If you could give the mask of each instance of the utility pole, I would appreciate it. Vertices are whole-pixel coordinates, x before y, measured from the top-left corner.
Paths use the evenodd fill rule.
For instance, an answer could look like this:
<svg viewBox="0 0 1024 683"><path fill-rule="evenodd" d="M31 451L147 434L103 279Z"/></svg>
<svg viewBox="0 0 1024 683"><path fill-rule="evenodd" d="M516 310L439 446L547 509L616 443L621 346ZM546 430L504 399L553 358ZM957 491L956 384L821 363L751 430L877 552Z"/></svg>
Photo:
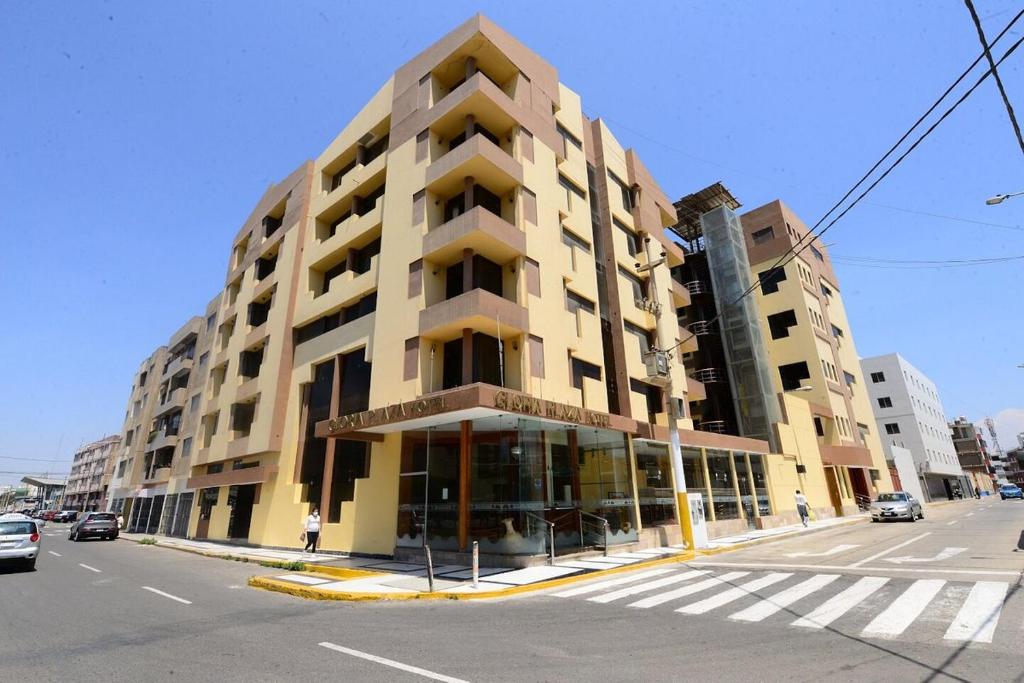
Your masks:
<svg viewBox="0 0 1024 683"><path fill-rule="evenodd" d="M656 323L655 346L646 354L645 363L648 368L648 376L660 378L666 397L670 446L670 457L676 505L676 513L685 542L690 549L694 549L694 538L686 486L677 421L679 417L675 400L673 396L673 383L668 351L663 350L665 346L661 339L661 325L662 307L660 303L654 269L667 262L666 254L663 250L657 260L651 260L650 246L651 236L644 236L644 248L647 264L635 264L637 272L650 272L649 286L650 306L646 308L654 315Z"/></svg>

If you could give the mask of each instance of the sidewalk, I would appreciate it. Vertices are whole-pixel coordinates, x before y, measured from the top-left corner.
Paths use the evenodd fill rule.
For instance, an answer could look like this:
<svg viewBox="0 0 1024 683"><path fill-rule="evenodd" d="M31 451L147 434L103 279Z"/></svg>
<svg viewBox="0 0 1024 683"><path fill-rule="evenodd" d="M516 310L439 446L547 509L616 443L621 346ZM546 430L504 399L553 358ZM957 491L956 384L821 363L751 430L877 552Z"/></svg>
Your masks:
<svg viewBox="0 0 1024 683"><path fill-rule="evenodd" d="M870 521L870 515L866 513L861 514L811 521L806 528L801 524L796 524L760 530L751 530L742 534L717 538L710 541L708 547L702 551L708 554L713 554L724 549L732 549L739 545L750 544L767 539L777 539L778 537L811 533L822 531L832 528Z"/></svg>
<svg viewBox="0 0 1024 683"><path fill-rule="evenodd" d="M454 599L503 597L527 590L537 590L584 578L693 559L693 554L680 547L661 547L632 552L612 553L608 555L558 561L553 565L541 565L518 569L483 567L479 569L480 580L477 587L472 586L472 571L470 566L438 566L434 568L434 591L431 593L426 565L366 558L344 558L312 568L309 573L293 573L269 577L264 576L250 578L249 585L311 598L334 600L401 599ZM372 575L343 580L317 574L323 569L344 568L372 572Z"/></svg>
<svg viewBox="0 0 1024 683"><path fill-rule="evenodd" d="M226 559L242 558L254 562L264 561L287 562L301 562L314 565L338 560L340 556L329 554L311 554L298 551L279 550L260 548L216 542L201 541L147 534L120 532L120 538L136 542L153 538L158 546L176 549L211 557Z"/></svg>

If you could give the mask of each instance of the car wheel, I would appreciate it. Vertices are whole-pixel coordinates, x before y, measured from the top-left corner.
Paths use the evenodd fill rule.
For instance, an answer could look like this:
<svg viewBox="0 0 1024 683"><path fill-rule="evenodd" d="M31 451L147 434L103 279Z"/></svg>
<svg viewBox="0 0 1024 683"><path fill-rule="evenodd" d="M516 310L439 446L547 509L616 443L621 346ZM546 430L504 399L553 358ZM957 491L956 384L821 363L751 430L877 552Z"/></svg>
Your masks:
<svg viewBox="0 0 1024 683"><path fill-rule="evenodd" d="M909 518L909 521L913 523L917 521L917 517L912 511L911 514Z"/></svg>
<svg viewBox="0 0 1024 683"><path fill-rule="evenodd" d="M924 519L923 510L920 510L918 514L918 518L922 520Z"/></svg>

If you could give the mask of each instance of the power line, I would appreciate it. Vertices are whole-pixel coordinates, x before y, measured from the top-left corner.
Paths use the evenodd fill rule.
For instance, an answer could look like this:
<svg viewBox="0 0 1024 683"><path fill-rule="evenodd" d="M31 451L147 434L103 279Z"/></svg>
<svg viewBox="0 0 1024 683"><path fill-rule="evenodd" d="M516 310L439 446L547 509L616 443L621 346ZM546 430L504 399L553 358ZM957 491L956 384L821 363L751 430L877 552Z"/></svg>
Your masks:
<svg viewBox="0 0 1024 683"><path fill-rule="evenodd" d="M916 260L874 259L867 257L854 257L832 256L833 261L846 265L887 269L919 269L972 267L986 265L1000 264L1024 260L1024 255L1019 256L958 260Z"/></svg>
<svg viewBox="0 0 1024 683"><path fill-rule="evenodd" d="M67 458L62 459L28 458L29 457L0 456L0 459L31 462L54 462L71 464Z"/></svg>
<svg viewBox="0 0 1024 683"><path fill-rule="evenodd" d="M990 66L991 70L1009 117L1021 150L1024 154L1024 140L1012 106L1009 100L1001 79L991 54L990 46L986 44L986 40L982 26L972 0L965 0L965 3L970 13L980 41L984 50L984 54Z"/></svg>
<svg viewBox="0 0 1024 683"><path fill-rule="evenodd" d="M980 55L968 68L911 127L855 185L802 237L781 255L774 265L766 271L770 276L793 260L840 220L883 180L929 135L957 108L969 97L994 70L994 66L987 71L951 106L902 154L873 182L841 212L815 235L816 228L857 189L912 132L929 115L981 60L984 55ZM755 282L711 319L708 323L715 322L724 314L724 310L736 304L755 290L760 284L760 278ZM1022 37L1008 49L996 64L1002 64L1024 41ZM1024 9L1017 14L992 43L994 45L1024 13ZM691 331L689 336L665 350L670 352L697 335Z"/></svg>

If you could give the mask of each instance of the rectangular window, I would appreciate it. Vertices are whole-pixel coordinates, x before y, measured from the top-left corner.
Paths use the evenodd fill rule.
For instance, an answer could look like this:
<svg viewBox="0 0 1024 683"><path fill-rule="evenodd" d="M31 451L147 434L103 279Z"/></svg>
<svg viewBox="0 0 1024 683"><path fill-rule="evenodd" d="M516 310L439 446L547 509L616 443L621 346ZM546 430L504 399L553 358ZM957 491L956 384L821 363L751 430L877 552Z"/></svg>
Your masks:
<svg viewBox="0 0 1024 683"><path fill-rule="evenodd" d="M181 454L181 458L186 459L190 457L192 445L192 437L186 437L182 443Z"/></svg>
<svg viewBox="0 0 1024 683"><path fill-rule="evenodd" d="M556 130L562 138L577 148L582 150L582 142L573 134L569 131L560 123L556 122Z"/></svg>
<svg viewBox="0 0 1024 683"><path fill-rule="evenodd" d="M898 423L885 423L884 426L887 434L892 435L896 434L900 434L900 429Z"/></svg>
<svg viewBox="0 0 1024 683"><path fill-rule="evenodd" d="M630 188L626 183L613 173L610 170L608 174L613 182L617 185L620 191L623 205L627 211L631 211L634 207L634 200Z"/></svg>
<svg viewBox="0 0 1024 683"><path fill-rule="evenodd" d="M786 274L784 268L779 268L772 270L764 271L758 274L758 278L761 288L762 294L765 295L777 292L779 283L786 280Z"/></svg>
<svg viewBox="0 0 1024 683"><path fill-rule="evenodd" d="M562 229L562 242L568 246L578 248L589 254L591 251L591 247L590 243L569 230L563 226Z"/></svg>
<svg viewBox="0 0 1024 683"><path fill-rule="evenodd" d="M207 333L209 333L214 328L216 321L217 316L215 312L207 317L206 325Z"/></svg>
<svg viewBox="0 0 1024 683"><path fill-rule="evenodd" d="M574 313L579 310L581 310L591 314L595 314L595 306L593 302L566 288L565 290L566 304L566 308L569 312Z"/></svg>
<svg viewBox="0 0 1024 683"><path fill-rule="evenodd" d="M816 415L813 419L817 436L822 437L825 435L824 430L823 423L821 418Z"/></svg>
<svg viewBox="0 0 1024 683"><path fill-rule="evenodd" d="M572 382L573 388L582 389L583 385L583 378L586 377L600 381L601 379L601 368L596 365L574 357L570 357L571 362Z"/></svg>
<svg viewBox="0 0 1024 683"><path fill-rule="evenodd" d="M586 199L586 193L575 184L559 172L558 179L559 185L571 193L576 195L581 199Z"/></svg>
<svg viewBox="0 0 1024 683"><path fill-rule="evenodd" d="M844 376L847 386L852 387L856 383L856 379L854 375L848 372L844 371Z"/></svg>
<svg viewBox="0 0 1024 683"><path fill-rule="evenodd" d="M820 287L821 293L827 297L831 297L833 293L832 290L823 283L820 283Z"/></svg>
<svg viewBox="0 0 1024 683"><path fill-rule="evenodd" d="M633 294L634 302L640 302L648 298L648 288L647 281L638 277L627 271L620 266L618 269L619 275L629 283Z"/></svg>
<svg viewBox="0 0 1024 683"><path fill-rule="evenodd" d="M810 249L815 258L819 261L824 261L823 253L811 244Z"/></svg>
<svg viewBox="0 0 1024 683"><path fill-rule="evenodd" d="M646 330L628 321L624 321L624 327L625 331L635 336L639 341L642 354L646 353L655 345L654 340L654 332Z"/></svg>
<svg viewBox="0 0 1024 683"><path fill-rule="evenodd" d="M840 338L844 337L844 333L840 328L833 324L831 326L833 337Z"/></svg>
<svg viewBox="0 0 1024 683"><path fill-rule="evenodd" d="M810 378L809 370L806 362L799 362L780 366L778 369L784 392L800 388L802 380Z"/></svg>
<svg viewBox="0 0 1024 683"><path fill-rule="evenodd" d="M794 310L788 310L776 314L770 315L767 318L772 339L777 339L784 338L789 336L789 328L798 325Z"/></svg>
<svg viewBox="0 0 1024 683"><path fill-rule="evenodd" d="M763 244L774 239L774 233L773 226L768 226L768 227L755 231L751 234L752 240L755 245Z"/></svg>
<svg viewBox="0 0 1024 683"><path fill-rule="evenodd" d="M264 302L253 302L248 305L248 324L253 328L258 327L266 322L268 317L271 306L271 300Z"/></svg>
<svg viewBox="0 0 1024 683"><path fill-rule="evenodd" d="M201 397L201 393L198 393L191 397L189 409L190 413L194 413L198 412L200 405Z"/></svg>
<svg viewBox="0 0 1024 683"><path fill-rule="evenodd" d="M618 218L613 218L613 225L622 231L626 240L627 250L630 256L636 256L643 251L641 238L630 228L623 223Z"/></svg>
<svg viewBox="0 0 1024 683"><path fill-rule="evenodd" d="M880 408L891 408L893 405L890 397L881 397L877 399L877 401Z"/></svg>
<svg viewBox="0 0 1024 683"><path fill-rule="evenodd" d="M238 432L240 437L245 437L249 435L254 417L256 404L254 403L237 403L232 406L231 423L231 430Z"/></svg>
<svg viewBox="0 0 1024 683"><path fill-rule="evenodd" d="M883 372L872 372L870 376L873 383L881 383L886 381L885 377Z"/></svg>

